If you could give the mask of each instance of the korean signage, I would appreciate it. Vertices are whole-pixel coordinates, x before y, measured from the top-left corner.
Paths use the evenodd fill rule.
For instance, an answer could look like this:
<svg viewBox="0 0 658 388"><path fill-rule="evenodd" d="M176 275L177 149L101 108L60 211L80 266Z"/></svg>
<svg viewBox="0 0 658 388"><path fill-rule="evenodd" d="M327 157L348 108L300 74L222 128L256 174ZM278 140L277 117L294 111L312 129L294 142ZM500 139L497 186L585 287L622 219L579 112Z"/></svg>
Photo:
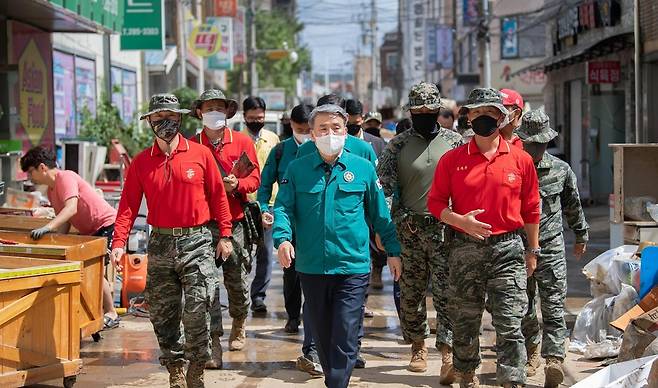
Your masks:
<svg viewBox="0 0 658 388"><path fill-rule="evenodd" d="M518 33L518 21L516 17L509 18L503 18L501 24L501 57L504 59L516 58L519 56Z"/></svg>
<svg viewBox="0 0 658 388"><path fill-rule="evenodd" d="M481 0L463 0L463 25L477 25L479 21L479 5L481 2Z"/></svg>
<svg viewBox="0 0 658 388"><path fill-rule="evenodd" d="M237 0L214 0L214 16L222 16L235 17L237 10Z"/></svg>
<svg viewBox="0 0 658 388"><path fill-rule="evenodd" d="M437 67L437 29L437 24L431 21L426 21L426 36L427 48L426 52L427 62L427 70L435 70Z"/></svg>
<svg viewBox="0 0 658 388"><path fill-rule="evenodd" d="M123 12L126 2L134 1L118 0L96 0L92 1L68 0L48 0L52 4L67 9L73 13L93 21L116 32L120 32L124 16ZM145 2L142 0L135 0L138 2Z"/></svg>
<svg viewBox="0 0 658 388"><path fill-rule="evenodd" d="M579 5L570 8L557 19L557 35L558 39L562 39L575 36L585 31L615 25L619 23L621 19L621 9L618 0L591 0L583 2Z"/></svg>
<svg viewBox="0 0 658 388"><path fill-rule="evenodd" d="M218 39L219 47L216 53L208 58L208 68L216 70L232 70L233 66L233 32L232 23L233 19L230 17L211 17L207 19L207 24L214 26L219 31Z"/></svg>
<svg viewBox="0 0 658 388"><path fill-rule="evenodd" d="M220 48L219 35L219 31L216 26L207 24L202 24L195 27L190 35L188 44L191 50L197 55L201 57L208 57L217 53Z"/></svg>
<svg viewBox="0 0 658 388"><path fill-rule="evenodd" d="M257 95L265 101L268 109L282 111L286 109L285 96L285 89L272 88L274 89L259 89Z"/></svg>
<svg viewBox="0 0 658 388"><path fill-rule="evenodd" d="M234 64L242 64L246 63L246 42L245 23L245 19L246 11L244 7L238 7L236 16L233 20L233 38L234 60Z"/></svg>
<svg viewBox="0 0 658 388"><path fill-rule="evenodd" d="M587 63L587 83L590 84L617 83L621 81L621 65L619 61L591 61Z"/></svg>
<svg viewBox="0 0 658 388"><path fill-rule="evenodd" d="M121 50L144 50L148 49L159 50L164 50L164 0L125 0L123 27L121 31Z"/></svg>
<svg viewBox="0 0 658 388"><path fill-rule="evenodd" d="M16 97L15 104L9 107L9 112L16 112L19 119L12 128L12 138L22 140L24 150L38 144L52 145L54 141L54 129L52 87L52 50L50 34L11 20L10 35L9 41L11 42L10 63L17 65L18 70L17 79L11 86Z"/></svg>
<svg viewBox="0 0 658 388"><path fill-rule="evenodd" d="M403 43L403 57L406 58L403 62L404 87L407 91L411 86L424 80L427 59L426 50L427 52L426 39L427 37L425 0L412 0L400 3L402 4L401 13L411 15L411 17L402 19Z"/></svg>

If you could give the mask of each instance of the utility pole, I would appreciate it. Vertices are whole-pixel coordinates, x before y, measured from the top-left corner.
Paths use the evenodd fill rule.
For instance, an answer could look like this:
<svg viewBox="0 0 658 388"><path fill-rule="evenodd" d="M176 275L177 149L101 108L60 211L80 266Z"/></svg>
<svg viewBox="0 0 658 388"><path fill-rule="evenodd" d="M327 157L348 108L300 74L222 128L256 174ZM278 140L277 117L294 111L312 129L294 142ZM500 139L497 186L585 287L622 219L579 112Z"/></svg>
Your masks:
<svg viewBox="0 0 658 388"><path fill-rule="evenodd" d="M371 0L371 17L370 21L371 41L371 70L372 74L371 91L371 96L370 111L376 111L376 90L378 89L377 82L378 77L377 76L377 15L376 4L375 0Z"/></svg>
<svg viewBox="0 0 658 388"><path fill-rule="evenodd" d="M199 57L199 74L197 86L198 92L200 95L205 89L205 57ZM195 0L197 9L197 15L200 20L200 24L205 24L205 13L202 4L202 0Z"/></svg>
<svg viewBox="0 0 658 388"><path fill-rule="evenodd" d="M482 0L482 4L484 23L484 28L483 35L482 39L484 40L483 61L483 83L484 87L489 88L491 87L491 50L489 28L490 19L489 16L489 0Z"/></svg>
<svg viewBox="0 0 658 388"><path fill-rule="evenodd" d="M178 1L177 4L179 32L178 35L179 61L180 65L179 86L182 87L186 86L186 64L187 60L186 35L186 31L184 10L186 1Z"/></svg>
<svg viewBox="0 0 658 388"><path fill-rule="evenodd" d="M258 84L258 78L256 62L256 39L255 16L256 13L255 0L248 0L247 3L248 6L247 15L248 39L248 62L250 78L250 95L254 96L257 94Z"/></svg>

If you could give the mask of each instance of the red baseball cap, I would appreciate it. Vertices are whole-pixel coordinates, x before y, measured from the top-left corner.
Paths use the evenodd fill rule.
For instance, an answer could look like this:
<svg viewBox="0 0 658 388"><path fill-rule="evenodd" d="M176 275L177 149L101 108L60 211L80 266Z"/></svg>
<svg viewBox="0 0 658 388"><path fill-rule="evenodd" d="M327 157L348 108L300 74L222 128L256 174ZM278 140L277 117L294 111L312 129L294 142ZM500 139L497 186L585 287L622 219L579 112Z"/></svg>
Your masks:
<svg viewBox="0 0 658 388"><path fill-rule="evenodd" d="M522 97L517 91L510 89L501 89L500 92L503 98L503 105L508 106L515 105L521 109L525 108L524 107L524 102Z"/></svg>

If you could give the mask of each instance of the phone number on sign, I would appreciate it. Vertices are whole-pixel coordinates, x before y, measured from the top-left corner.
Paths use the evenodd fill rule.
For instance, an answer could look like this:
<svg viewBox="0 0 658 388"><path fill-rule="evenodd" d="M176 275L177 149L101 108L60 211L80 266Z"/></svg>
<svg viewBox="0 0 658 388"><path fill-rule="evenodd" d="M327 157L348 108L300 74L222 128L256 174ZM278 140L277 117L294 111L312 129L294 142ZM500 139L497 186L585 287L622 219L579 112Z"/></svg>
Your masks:
<svg viewBox="0 0 658 388"><path fill-rule="evenodd" d="M160 35L160 29L158 28L124 28L122 31L122 35L137 36L156 36Z"/></svg>

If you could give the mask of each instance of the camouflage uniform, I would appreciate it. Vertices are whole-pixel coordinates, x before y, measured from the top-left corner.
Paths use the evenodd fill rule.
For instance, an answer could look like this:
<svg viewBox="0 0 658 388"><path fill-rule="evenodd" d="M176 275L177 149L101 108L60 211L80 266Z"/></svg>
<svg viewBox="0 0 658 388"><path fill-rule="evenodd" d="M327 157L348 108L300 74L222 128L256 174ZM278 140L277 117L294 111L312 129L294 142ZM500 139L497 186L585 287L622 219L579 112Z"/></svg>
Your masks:
<svg viewBox="0 0 658 388"><path fill-rule="evenodd" d="M150 316L161 350L160 363L165 366L190 360L204 362L210 358L209 335L209 309L215 293L218 276L217 269L213 261L212 237L210 231L204 227L201 232L179 237L154 233L150 237L148 249L149 261L147 283L145 293L150 312Z"/></svg>
<svg viewBox="0 0 658 388"><path fill-rule="evenodd" d="M540 224L540 240L541 252L537 261L537 268L534 273L528 280L528 289L529 309L523 320L522 330L526 341L526 349L532 349L539 345L541 337L542 341L541 355L545 358L552 356L561 359L565 359L565 342L567 331L564 315L564 306L566 295L566 264L562 214L564 214L568 224L576 236L576 243L585 243L588 239L588 227L581 204L575 174L567 163L545 152L543 157L536 165L542 202L542 212ZM548 125L548 118L543 111L529 111L524 117L523 122L518 134L526 143L547 143L557 135ZM537 286L541 303L543 330L542 335L536 313L536 298Z"/></svg>
<svg viewBox="0 0 658 388"><path fill-rule="evenodd" d="M421 182L427 187L411 188L406 187L400 173L411 166L401 164L412 163L408 160L402 160L401 155L406 147L418 147L413 150L423 148L430 154L430 143L413 128L393 138L380 156L377 170L386 198L393 198L392 215L402 247L401 257L403 269L400 281L400 320L404 338L413 342L423 340L429 336L430 332L427 321L426 300L425 295L429 283L433 298L433 303L437 313L437 349L442 343L452 347L452 327L447 311L447 276L448 272L444 236L445 226L429 213L426 206L426 196L431 184L431 179L427 182ZM409 94L410 104L405 108L410 109L425 107L438 110L441 106L439 92L434 84L420 83L411 89ZM436 160L430 161L428 154L427 165L423 159L425 173L433 174L437 163L443 153L461 144L461 136L455 132L440 128L437 137L445 149L432 156ZM416 205L412 210L410 204L405 203L405 190L422 191L412 194L421 198L422 206Z"/></svg>

